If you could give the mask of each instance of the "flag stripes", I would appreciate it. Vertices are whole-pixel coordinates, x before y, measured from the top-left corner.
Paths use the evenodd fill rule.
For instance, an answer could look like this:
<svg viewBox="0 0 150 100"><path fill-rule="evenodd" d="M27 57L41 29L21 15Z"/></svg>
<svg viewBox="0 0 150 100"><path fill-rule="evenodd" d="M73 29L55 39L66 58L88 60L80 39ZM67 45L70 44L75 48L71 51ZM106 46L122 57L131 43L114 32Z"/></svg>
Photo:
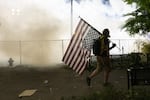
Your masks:
<svg viewBox="0 0 150 100"><path fill-rule="evenodd" d="M80 29L82 28L84 24L83 25L81 24L84 22L80 21L76 29L75 33L72 38L70 42L67 50L64 56L63 60L67 65L69 61L68 62L69 58L71 58L72 55L70 55L72 52L74 50L78 47L80 39L79 39L81 34L80 34L82 30ZM78 42L78 40L79 40L79 41Z"/></svg>
<svg viewBox="0 0 150 100"><path fill-rule="evenodd" d="M74 34L71 39L67 49L63 57L62 61L76 72L76 73L81 74L82 74L88 63L91 52L92 51L88 49L83 47L83 43L84 39L87 34L92 28L93 31L93 28L86 22L82 19L81 18L78 24Z"/></svg>

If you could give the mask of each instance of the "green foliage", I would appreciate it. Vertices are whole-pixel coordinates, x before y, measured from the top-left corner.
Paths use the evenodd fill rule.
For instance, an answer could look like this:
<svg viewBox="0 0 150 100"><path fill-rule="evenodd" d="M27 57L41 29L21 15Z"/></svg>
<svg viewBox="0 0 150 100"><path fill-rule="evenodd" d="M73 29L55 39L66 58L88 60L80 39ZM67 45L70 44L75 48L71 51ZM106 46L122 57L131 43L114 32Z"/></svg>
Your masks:
<svg viewBox="0 0 150 100"><path fill-rule="evenodd" d="M115 88L113 86L111 87L105 87L99 91L89 94L91 95L83 96L76 96L66 97L62 97L61 100L150 100L150 94L149 96L150 91L148 87L148 89L143 87L144 88L136 88L132 90L119 90Z"/></svg>
<svg viewBox="0 0 150 100"><path fill-rule="evenodd" d="M128 3L126 4L131 4L136 3L137 8L141 7L147 9L149 9L150 7L149 6L150 0L124 0L124 2Z"/></svg>
<svg viewBox="0 0 150 100"><path fill-rule="evenodd" d="M88 96L90 97L87 97L87 100L123 100L127 97L126 96L125 94L127 94L123 91L118 90L112 86L108 86L110 87L104 87L101 91L94 93Z"/></svg>
<svg viewBox="0 0 150 100"><path fill-rule="evenodd" d="M150 41L148 42L143 42L143 44L142 48L141 48L143 53L150 54Z"/></svg>
<svg viewBox="0 0 150 100"><path fill-rule="evenodd" d="M141 88L135 88L132 92L132 94L130 94L130 98L133 98L130 100L150 100L150 98L149 91L150 93L149 87L147 90L146 88L148 87L145 87Z"/></svg>
<svg viewBox="0 0 150 100"><path fill-rule="evenodd" d="M125 15L126 16L130 16L126 22L123 26L122 28L127 30L125 31L128 31L131 36L137 34L141 35L145 35L149 33L147 32L150 32L150 5L149 7L150 3L150 0L124 0L127 4L131 4L135 3L136 5L136 10L132 12Z"/></svg>
<svg viewBox="0 0 150 100"><path fill-rule="evenodd" d="M139 56L143 54L141 53L132 53L129 55L129 59L130 63L129 61L129 67L137 67L135 68L139 67L143 67L144 66L141 62L141 57Z"/></svg>

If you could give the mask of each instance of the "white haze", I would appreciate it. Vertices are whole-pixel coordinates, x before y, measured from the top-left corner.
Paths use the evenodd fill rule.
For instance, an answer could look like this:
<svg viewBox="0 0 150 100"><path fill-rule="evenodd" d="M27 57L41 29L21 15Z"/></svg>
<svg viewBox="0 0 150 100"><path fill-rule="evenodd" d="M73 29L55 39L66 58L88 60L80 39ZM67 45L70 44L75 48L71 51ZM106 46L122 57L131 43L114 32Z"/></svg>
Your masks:
<svg viewBox="0 0 150 100"><path fill-rule="evenodd" d="M54 3L48 0L43 1L39 0L0 0L0 13L1 11L0 18L0 51L1 60L0 62L1 66L4 65L8 65L8 61L9 57L11 57L15 60L14 64L16 65L20 64L43 65L47 66L47 65L51 64L51 65L60 63L63 55L62 54L62 41L60 41L60 40L67 36L69 29L68 27L70 23L65 20L62 20L63 16L67 14L63 13L59 14L62 9L61 8L57 9L56 4L58 5L61 2L55 3ZM59 40L59 41L49 41L51 40Z"/></svg>
<svg viewBox="0 0 150 100"><path fill-rule="evenodd" d="M70 39L72 33L70 33L70 4L65 2L67 0L0 0L0 42L1 40L0 48L1 52L0 53L1 59L3 56L3 61L6 63L9 57L15 58L16 62L14 63L19 64L20 62L27 64L35 64L39 65L46 64L46 65L54 63L60 63L65 49L66 49L68 41L60 41L63 39ZM126 17L125 19L122 15L133 10L134 7L126 5L122 0L110 0L110 6L102 4L99 0L84 0L79 4L73 1L73 31L74 31L79 20L79 16L83 18L98 30L101 32L104 28L109 28L111 32L112 39L132 39L124 30L120 30L121 25L125 22ZM50 40L60 40L58 41L48 41ZM21 46L18 41L22 41ZM21 57L20 56L20 47L21 49ZM62 43L65 43L63 48Z"/></svg>

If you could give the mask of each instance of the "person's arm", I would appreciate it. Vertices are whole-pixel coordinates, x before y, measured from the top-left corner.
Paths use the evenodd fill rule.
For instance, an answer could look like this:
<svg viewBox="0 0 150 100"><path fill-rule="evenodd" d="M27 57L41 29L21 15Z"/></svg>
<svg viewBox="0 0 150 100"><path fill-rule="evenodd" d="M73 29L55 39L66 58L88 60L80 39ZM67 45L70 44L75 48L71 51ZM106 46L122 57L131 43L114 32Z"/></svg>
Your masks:
<svg viewBox="0 0 150 100"><path fill-rule="evenodd" d="M114 42L112 45L113 46L109 48L109 50L113 49L116 45Z"/></svg>

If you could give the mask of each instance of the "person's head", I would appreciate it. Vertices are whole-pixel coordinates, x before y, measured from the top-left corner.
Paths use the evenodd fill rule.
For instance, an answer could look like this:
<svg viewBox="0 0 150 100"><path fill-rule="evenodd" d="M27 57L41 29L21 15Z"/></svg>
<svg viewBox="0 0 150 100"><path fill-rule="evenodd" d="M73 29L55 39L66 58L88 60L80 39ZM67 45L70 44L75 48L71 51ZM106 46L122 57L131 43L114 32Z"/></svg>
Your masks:
<svg viewBox="0 0 150 100"><path fill-rule="evenodd" d="M107 28L103 30L103 35L106 37L110 37L109 32L109 28L108 30Z"/></svg>

